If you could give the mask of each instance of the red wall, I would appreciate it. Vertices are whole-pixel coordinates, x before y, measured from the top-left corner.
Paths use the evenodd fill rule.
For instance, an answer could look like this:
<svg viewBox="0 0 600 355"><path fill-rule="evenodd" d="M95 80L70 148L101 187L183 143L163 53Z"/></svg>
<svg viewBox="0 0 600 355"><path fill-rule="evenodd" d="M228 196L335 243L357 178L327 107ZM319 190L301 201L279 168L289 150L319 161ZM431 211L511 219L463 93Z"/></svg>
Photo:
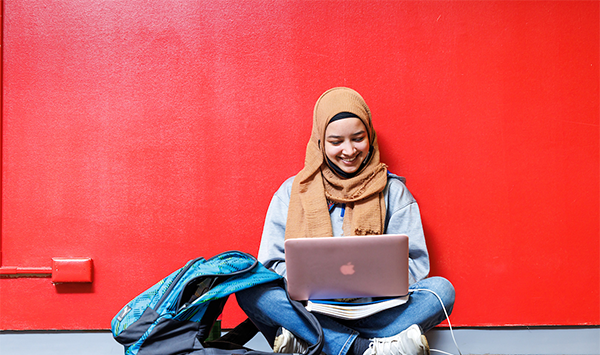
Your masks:
<svg viewBox="0 0 600 355"><path fill-rule="evenodd" d="M281 182L301 169L315 101L321 93L332 86L350 86L364 95L372 110L386 161L392 171L407 177L409 187L419 202L432 259L432 274L450 278L458 292L452 323L459 326L550 325L600 324L599 264L599 2L528 2L266 1L12 0L4 2L3 44L2 189L2 267L50 267L52 257L92 257L95 278L92 284L52 284L49 278L0 278L0 329L107 329L111 319L126 302L190 259L235 248L256 254L267 204ZM232 302L224 315L225 327L233 326L244 316Z"/></svg>

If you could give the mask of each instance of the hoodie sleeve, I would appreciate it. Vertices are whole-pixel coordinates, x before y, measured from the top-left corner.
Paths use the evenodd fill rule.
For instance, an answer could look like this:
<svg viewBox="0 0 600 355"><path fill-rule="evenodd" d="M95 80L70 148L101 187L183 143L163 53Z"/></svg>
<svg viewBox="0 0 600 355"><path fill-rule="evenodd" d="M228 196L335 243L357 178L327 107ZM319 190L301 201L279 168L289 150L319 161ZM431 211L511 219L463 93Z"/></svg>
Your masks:
<svg viewBox="0 0 600 355"><path fill-rule="evenodd" d="M287 219L288 208L290 199L293 177L285 181L274 195L269 206L266 216L258 255L258 260L266 267L285 277L286 275L286 269L284 251L285 231Z"/></svg>
<svg viewBox="0 0 600 355"><path fill-rule="evenodd" d="M418 204L412 195L403 183L402 179L390 173L388 179L388 183L385 194L387 210L386 219L386 234L405 234L409 236L409 283L412 284L428 276L430 268L429 257L425 240Z"/></svg>

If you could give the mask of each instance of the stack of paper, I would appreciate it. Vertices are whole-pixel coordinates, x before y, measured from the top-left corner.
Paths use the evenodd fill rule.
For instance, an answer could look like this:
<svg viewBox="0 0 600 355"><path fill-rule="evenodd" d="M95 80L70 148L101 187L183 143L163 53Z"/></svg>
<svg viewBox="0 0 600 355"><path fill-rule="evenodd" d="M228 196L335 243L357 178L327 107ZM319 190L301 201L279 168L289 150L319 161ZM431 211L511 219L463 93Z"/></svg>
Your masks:
<svg viewBox="0 0 600 355"><path fill-rule="evenodd" d="M352 303L323 300L309 300L305 308L309 311L323 314L338 318L347 319L358 319L363 318L381 311L390 308L406 303L409 296L407 295L402 297L382 299L366 303Z"/></svg>

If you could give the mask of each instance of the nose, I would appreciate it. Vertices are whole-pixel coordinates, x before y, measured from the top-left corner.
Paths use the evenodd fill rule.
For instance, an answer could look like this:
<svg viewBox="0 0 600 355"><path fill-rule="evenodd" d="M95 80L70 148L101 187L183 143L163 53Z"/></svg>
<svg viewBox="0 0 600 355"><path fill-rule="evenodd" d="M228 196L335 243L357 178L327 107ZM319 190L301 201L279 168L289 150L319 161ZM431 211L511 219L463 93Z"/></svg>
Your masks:
<svg viewBox="0 0 600 355"><path fill-rule="evenodd" d="M354 152L354 147L350 141L345 141L342 145L342 153L345 155L352 155Z"/></svg>

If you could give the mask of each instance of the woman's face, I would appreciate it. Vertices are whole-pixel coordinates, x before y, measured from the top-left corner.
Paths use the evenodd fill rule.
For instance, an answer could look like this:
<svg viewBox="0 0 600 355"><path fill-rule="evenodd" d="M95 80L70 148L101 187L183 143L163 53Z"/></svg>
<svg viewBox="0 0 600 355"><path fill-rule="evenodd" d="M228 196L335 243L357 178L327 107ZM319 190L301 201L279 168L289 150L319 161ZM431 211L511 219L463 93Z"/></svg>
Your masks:
<svg viewBox="0 0 600 355"><path fill-rule="evenodd" d="M343 171L350 174L357 171L368 154L369 148L369 139L366 127L359 118L353 117L349 117L331 122L327 127L325 133L325 141L324 145L326 157Z"/></svg>

